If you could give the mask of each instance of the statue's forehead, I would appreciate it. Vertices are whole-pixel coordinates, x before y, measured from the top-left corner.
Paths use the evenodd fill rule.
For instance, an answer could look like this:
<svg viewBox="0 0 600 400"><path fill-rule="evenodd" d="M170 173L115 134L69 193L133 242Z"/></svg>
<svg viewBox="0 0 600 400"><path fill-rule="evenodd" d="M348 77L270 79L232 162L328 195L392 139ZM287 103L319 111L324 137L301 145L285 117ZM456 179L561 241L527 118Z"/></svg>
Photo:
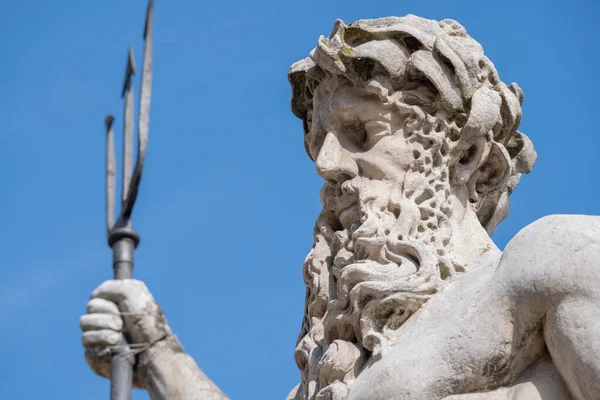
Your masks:
<svg viewBox="0 0 600 400"><path fill-rule="evenodd" d="M351 115L345 115L346 117L358 119L368 111L377 112L385 108L388 112L393 109L387 99L383 99L374 92L358 85L345 77L335 76L327 76L314 87L311 110L309 110L313 119L332 113L343 112L347 113L350 112L356 113ZM400 93L401 91L396 92L396 94Z"/></svg>

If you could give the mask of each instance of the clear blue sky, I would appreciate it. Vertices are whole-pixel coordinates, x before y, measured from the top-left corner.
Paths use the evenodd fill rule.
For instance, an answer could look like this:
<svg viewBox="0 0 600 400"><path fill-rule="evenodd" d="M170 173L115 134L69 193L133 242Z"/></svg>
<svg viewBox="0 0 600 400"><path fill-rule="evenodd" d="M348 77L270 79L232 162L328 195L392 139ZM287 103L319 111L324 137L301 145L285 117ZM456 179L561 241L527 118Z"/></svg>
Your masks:
<svg viewBox="0 0 600 400"><path fill-rule="evenodd" d="M300 378L292 357L305 299L300 267L311 245L312 224L319 211L318 190L322 184L303 148L301 123L289 111L290 90L286 75L289 65L308 54L320 34L328 35L336 17L346 21L411 13L434 19L455 18L481 43L506 83L516 81L525 91L524 115L521 130L531 136L540 157L531 175L525 177L512 197L511 213L494 235L501 248L521 228L543 215L554 213L600 214L599 64L600 7L596 1L386 1L239 1L157 0L155 26L155 78L147 165L133 223L143 237L137 255L136 277L146 282L165 311L174 330L205 372L234 399L282 399ZM0 166L3 188L0 204L0 399L108 399L108 382L93 375L83 359L78 322L92 289L111 276L111 254L105 243L103 183L104 143L103 119L108 112L122 117L120 94L127 48L132 43L141 64L141 37L146 0L65 1L0 0ZM138 390L133 399L146 399L148 395Z"/></svg>

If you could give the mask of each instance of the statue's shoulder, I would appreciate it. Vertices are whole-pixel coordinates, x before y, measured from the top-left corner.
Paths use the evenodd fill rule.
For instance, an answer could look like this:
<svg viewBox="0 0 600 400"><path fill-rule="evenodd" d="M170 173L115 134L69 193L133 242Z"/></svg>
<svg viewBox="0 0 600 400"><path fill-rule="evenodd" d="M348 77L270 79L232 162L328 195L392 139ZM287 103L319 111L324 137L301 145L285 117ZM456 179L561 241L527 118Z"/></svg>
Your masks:
<svg viewBox="0 0 600 400"><path fill-rule="evenodd" d="M578 215L551 215L539 219L522 229L507 245L499 265L496 276L506 282L511 281L513 285L520 287L532 286L542 290L555 291L567 290L571 286L581 284L586 286L593 281L598 283L600 276L600 221L600 216Z"/></svg>
<svg viewBox="0 0 600 400"><path fill-rule="evenodd" d="M596 242L600 241L600 216L584 215L573 215L557 214L543 217L533 222L522 229L506 246L505 252L512 252L519 250L527 249L531 250L542 247L549 251L559 248L566 250L572 245L588 242Z"/></svg>

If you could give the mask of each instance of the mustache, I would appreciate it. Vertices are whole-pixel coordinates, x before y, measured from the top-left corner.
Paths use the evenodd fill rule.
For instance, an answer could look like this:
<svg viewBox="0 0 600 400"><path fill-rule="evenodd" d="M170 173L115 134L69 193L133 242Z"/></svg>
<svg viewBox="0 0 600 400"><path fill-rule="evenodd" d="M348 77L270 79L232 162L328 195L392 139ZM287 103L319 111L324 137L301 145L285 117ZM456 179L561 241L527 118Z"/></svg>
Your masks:
<svg viewBox="0 0 600 400"><path fill-rule="evenodd" d="M321 189L320 195L320 199L324 210L340 214L339 213L352 206L360 202L366 203L381 196L381 192L378 190L384 189L386 194L391 190L391 186L389 182L379 181L360 176L347 180L340 184L333 184L326 182Z"/></svg>
<svg viewBox="0 0 600 400"><path fill-rule="evenodd" d="M328 182L324 184L321 190L320 195L321 202L324 210L331 211L335 213L339 213L345 209L357 203L359 199L359 194L360 190L359 185L360 179L355 178L344 182L340 185L333 185Z"/></svg>
<svg viewBox="0 0 600 400"><path fill-rule="evenodd" d="M377 190L373 190L369 188L373 182L368 179L361 177L356 177L346 181L339 185L327 183L323 186L320 195L321 201L324 211L330 220L335 231L343 229L351 229L361 222L363 218L366 205L369 201L368 192L374 194L373 199L377 197Z"/></svg>

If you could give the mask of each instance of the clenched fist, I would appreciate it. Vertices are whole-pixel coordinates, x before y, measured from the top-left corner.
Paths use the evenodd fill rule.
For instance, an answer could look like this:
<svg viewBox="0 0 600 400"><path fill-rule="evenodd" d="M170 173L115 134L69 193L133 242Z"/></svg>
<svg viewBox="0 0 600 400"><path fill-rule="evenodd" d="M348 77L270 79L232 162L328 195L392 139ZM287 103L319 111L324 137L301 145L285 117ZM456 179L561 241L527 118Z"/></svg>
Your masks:
<svg viewBox="0 0 600 400"><path fill-rule="evenodd" d="M141 355L157 343L170 337L172 333L162 311L155 301L151 293L143 282L131 279L124 280L110 280L103 283L92 293L91 298L87 306L87 313L80 318L80 326L83 332L82 337L86 360L95 373L103 377L110 378L111 348L118 345L124 332L134 354L139 350ZM134 386L140 388L145 388L143 357L136 357L133 382Z"/></svg>

